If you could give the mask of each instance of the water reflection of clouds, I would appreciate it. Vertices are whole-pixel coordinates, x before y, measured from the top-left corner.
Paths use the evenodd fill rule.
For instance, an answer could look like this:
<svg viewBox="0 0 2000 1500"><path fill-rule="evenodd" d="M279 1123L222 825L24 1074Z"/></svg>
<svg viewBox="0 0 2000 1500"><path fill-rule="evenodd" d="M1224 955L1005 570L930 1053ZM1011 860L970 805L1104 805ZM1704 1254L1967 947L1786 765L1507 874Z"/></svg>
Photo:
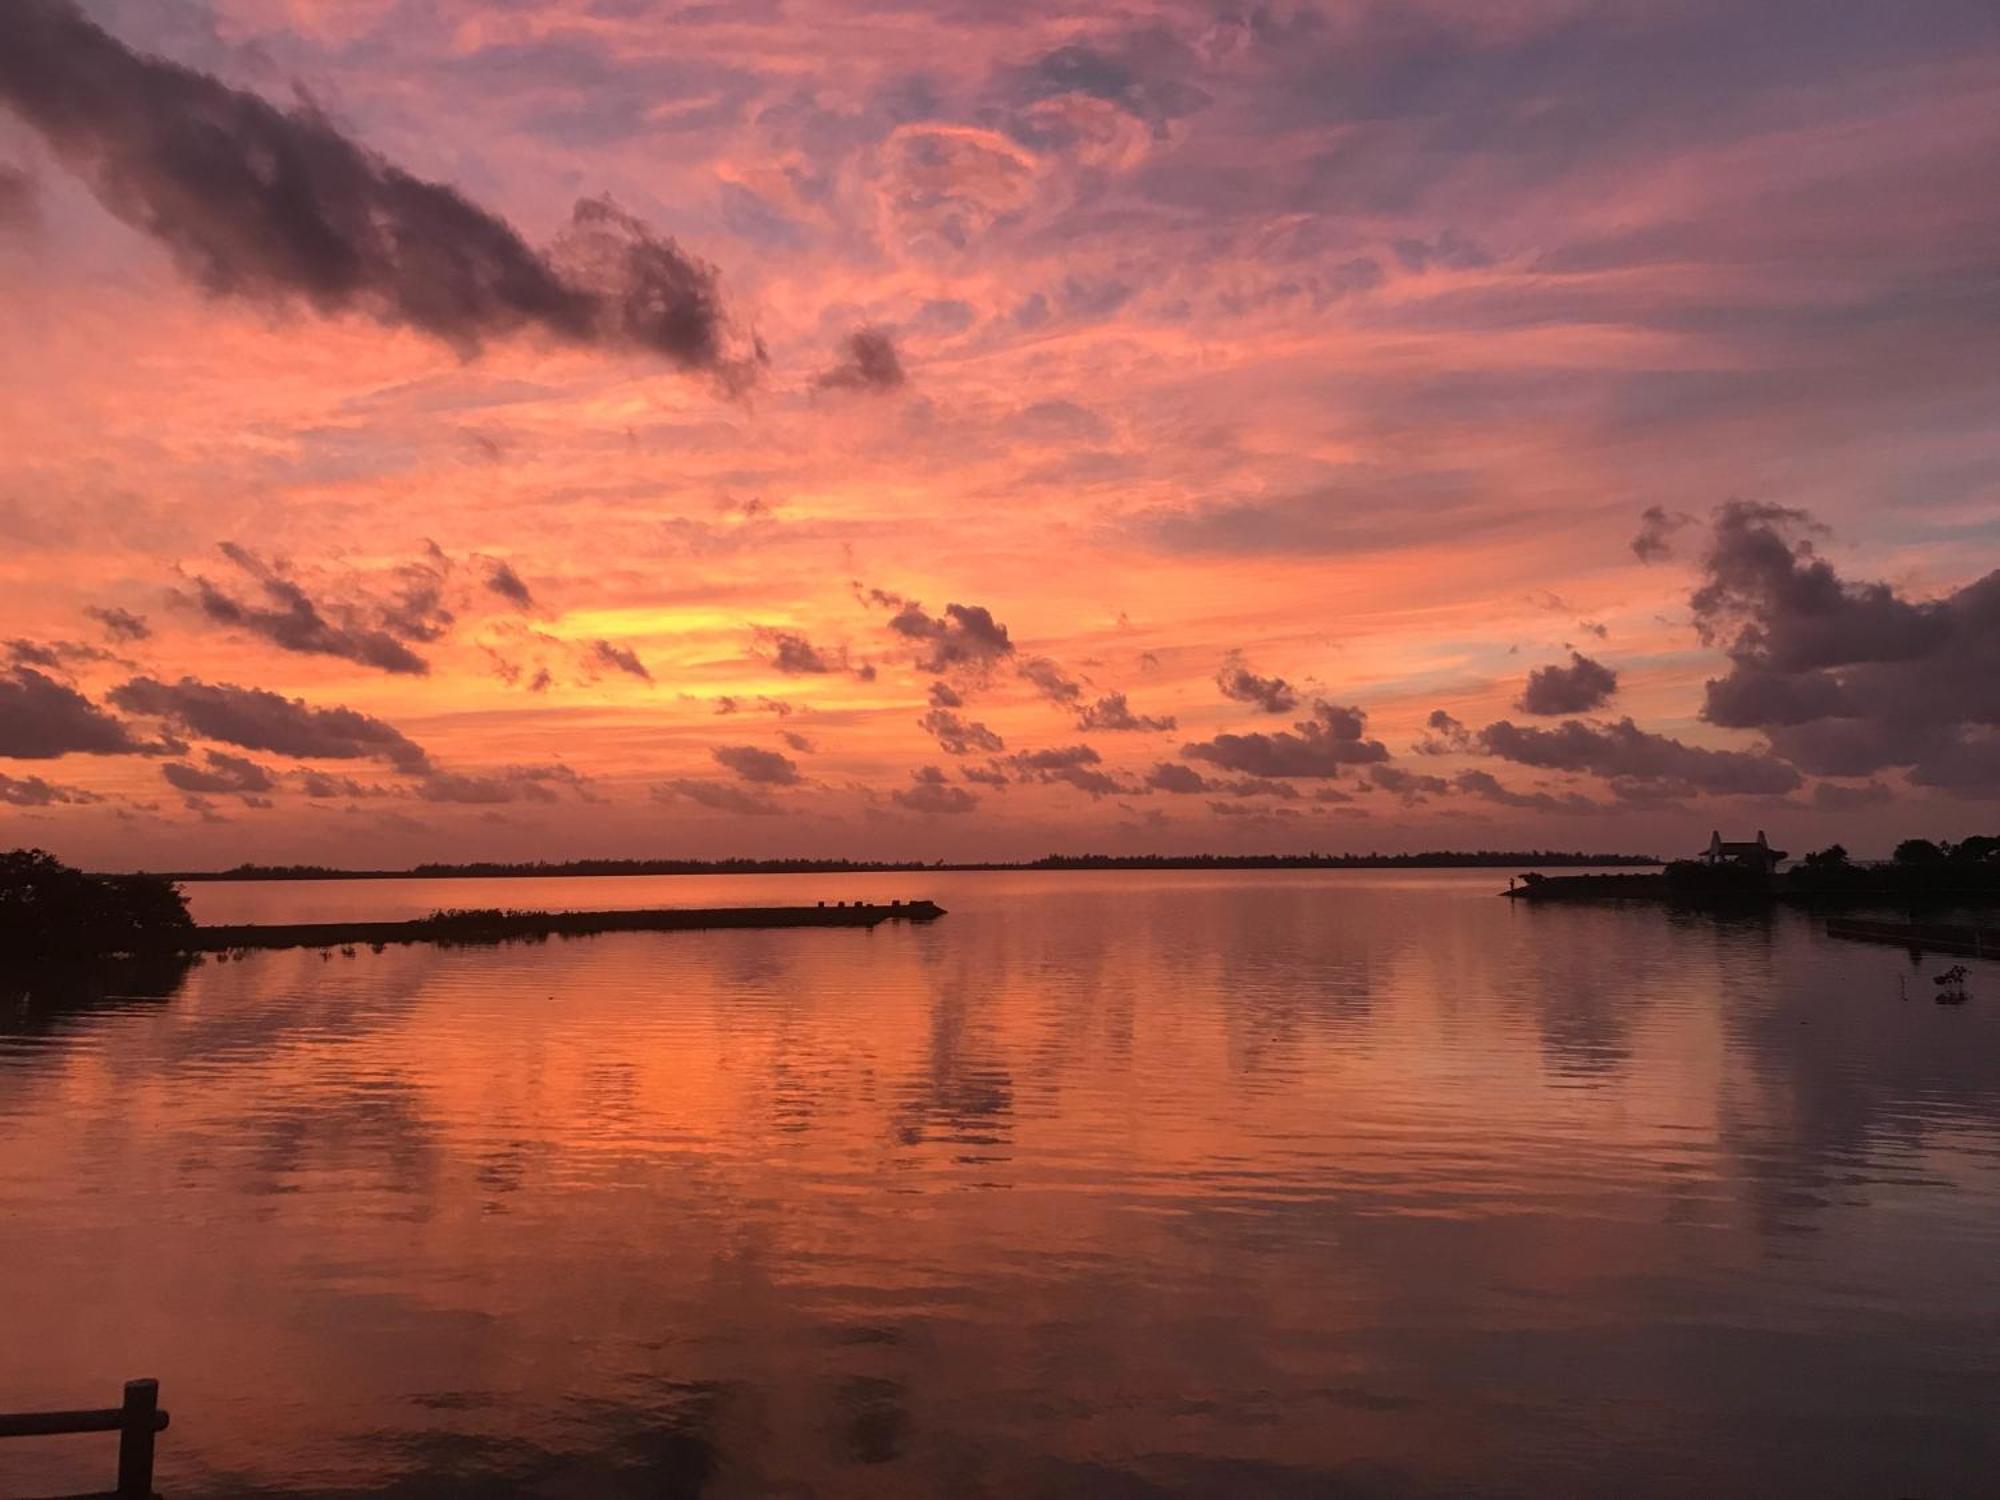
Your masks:
<svg viewBox="0 0 2000 1500"><path fill-rule="evenodd" d="M1894 953L1833 948L1795 921L1721 925L1632 908L1526 912L1477 888L1339 891L1279 881L1246 889L1060 887L961 908L923 932L610 938L531 949L263 959L199 969L170 1000L80 1007L0 1056L0 1209L34 1190L36 1162L89 1175L94 1202L51 1195L37 1220L0 1224L0 1245L128 1303L130 1233L176 1293L140 1327L207 1425L175 1426L174 1460L217 1492L377 1494L822 1492L1422 1495L1563 1472L1587 1453L1595 1485L1640 1496L1701 1491L1707 1450L1763 1484L1834 1483L1865 1469L1854 1369L1877 1368L1931 1477L1971 1472L1983 1440L1928 1399L1922 1339L1944 1339L1982 1273L1999 1094L1989 1011L1893 999ZM65 1314L0 1294L35 1347L62 1344ZM1743 1433L1744 1411L1764 1411L1771 1436ZM1802 1430L1837 1434L1801 1459Z"/></svg>

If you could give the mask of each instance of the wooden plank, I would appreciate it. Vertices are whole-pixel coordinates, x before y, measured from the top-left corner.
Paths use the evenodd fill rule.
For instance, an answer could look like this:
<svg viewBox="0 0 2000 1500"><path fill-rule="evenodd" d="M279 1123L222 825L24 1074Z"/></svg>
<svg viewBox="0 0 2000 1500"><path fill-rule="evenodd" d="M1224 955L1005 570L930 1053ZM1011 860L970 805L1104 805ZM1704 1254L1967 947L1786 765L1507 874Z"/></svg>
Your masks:
<svg viewBox="0 0 2000 1500"><path fill-rule="evenodd" d="M121 1429L124 1417L122 1408L0 1414L0 1438L51 1436L116 1431Z"/></svg>

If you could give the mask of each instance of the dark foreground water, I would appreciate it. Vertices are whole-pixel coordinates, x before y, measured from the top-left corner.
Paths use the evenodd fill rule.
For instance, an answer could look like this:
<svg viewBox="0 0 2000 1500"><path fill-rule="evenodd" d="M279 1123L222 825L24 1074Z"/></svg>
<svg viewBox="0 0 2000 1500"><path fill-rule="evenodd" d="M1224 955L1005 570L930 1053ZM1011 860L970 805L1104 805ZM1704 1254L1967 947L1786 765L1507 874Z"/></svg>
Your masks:
<svg viewBox="0 0 2000 1500"><path fill-rule="evenodd" d="M0 1006L0 1409L108 1403L126 1376L158 1374L173 1417L160 1474L168 1496L1738 1496L1988 1496L2000 1491L2000 965L1976 964L1969 1006L1933 1005L1930 973L1893 950L1833 943L1796 915L1731 925L1644 909L1521 909L1495 898L1492 873L1055 874L195 888L207 920L417 914L441 903L599 905L934 895L951 913L931 928L618 936L493 949L271 954ZM107 1486L111 1439L0 1443L0 1496Z"/></svg>

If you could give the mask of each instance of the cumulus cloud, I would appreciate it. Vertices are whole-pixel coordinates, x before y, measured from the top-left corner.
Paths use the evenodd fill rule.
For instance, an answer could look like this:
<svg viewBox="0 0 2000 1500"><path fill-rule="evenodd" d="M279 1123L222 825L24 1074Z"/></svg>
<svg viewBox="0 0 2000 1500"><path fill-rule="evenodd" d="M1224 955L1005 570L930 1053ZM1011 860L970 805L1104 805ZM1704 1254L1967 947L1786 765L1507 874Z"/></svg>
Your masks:
<svg viewBox="0 0 2000 1500"><path fill-rule="evenodd" d="M1178 725L1175 716L1148 716L1136 714L1130 707L1124 693L1114 693L1099 698L1093 703L1076 705L1077 727L1087 730L1144 732L1160 732L1172 730Z"/></svg>
<svg viewBox="0 0 2000 1500"><path fill-rule="evenodd" d="M774 629L759 629L759 638L768 651L771 665L783 673L794 675L826 674L837 669L843 664L839 660L817 647L801 633Z"/></svg>
<svg viewBox="0 0 2000 1500"><path fill-rule="evenodd" d="M1006 749L1003 738L981 722L969 721L950 709L932 708L916 722L936 740L942 750L951 755L963 755L974 752L995 753Z"/></svg>
<svg viewBox="0 0 2000 1500"><path fill-rule="evenodd" d="M86 643L67 641L39 642L22 639L15 639L6 643L7 652L15 664L66 673L73 664L117 660L111 653L99 647Z"/></svg>
<svg viewBox="0 0 2000 1500"><path fill-rule="evenodd" d="M965 701L962 695L942 680L931 683L928 692L928 700L934 707L947 708L958 708L963 706Z"/></svg>
<svg viewBox="0 0 2000 1500"><path fill-rule="evenodd" d="M1606 778L1622 798L1700 793L1730 795L1783 794L1801 785L1797 771L1783 761L1763 753L1703 748L1640 729L1629 717L1613 723L1589 723L1575 719L1550 728L1519 726L1504 720L1486 726L1476 737L1476 746L1486 754L1538 769L1594 774Z"/></svg>
<svg viewBox="0 0 2000 1500"><path fill-rule="evenodd" d="M1674 535L1692 522L1693 518L1683 513L1666 511L1662 506L1652 506L1642 512L1640 529L1631 542L1631 550L1641 561L1651 563L1672 555Z"/></svg>
<svg viewBox="0 0 2000 1500"><path fill-rule="evenodd" d="M557 787L567 786L586 800L590 800L588 779L566 765L554 764L504 767L494 772L470 774L435 771L425 776L415 787L416 796L428 802L473 805L492 805L519 802L553 803L560 800Z"/></svg>
<svg viewBox="0 0 2000 1500"><path fill-rule="evenodd" d="M838 363L816 376L815 385L822 389L841 389L878 392L892 391L906 384L907 376L894 342L886 331L867 327L850 334L842 341Z"/></svg>
<svg viewBox="0 0 2000 1500"><path fill-rule="evenodd" d="M284 571L282 564L274 564L231 542L218 549L256 583L266 602L258 604L243 601L200 574L193 577L195 607L211 621L243 630L288 651L340 658L393 673L419 675L429 673L429 663L403 642L407 639L434 640L450 617L439 618L440 604L435 586L417 582L393 599L367 610L357 605L320 603Z"/></svg>
<svg viewBox="0 0 2000 1500"><path fill-rule="evenodd" d="M389 325L413 328L469 353L493 337L530 329L565 342L638 348L689 368L724 369L723 324L714 271L603 200L583 200L551 254L533 250L512 226L447 186L418 179L350 138L309 103L286 110L206 74L133 51L91 21L69 0L12 0L0 63L0 100L33 127L111 213L161 241L190 276L213 294L308 303L324 313L358 311Z"/></svg>
<svg viewBox="0 0 2000 1500"><path fill-rule="evenodd" d="M762 785L796 785L801 779L797 765L791 758L779 752L746 745L717 747L711 751L714 760L746 782Z"/></svg>
<svg viewBox="0 0 2000 1500"><path fill-rule="evenodd" d="M74 753L99 755L145 753L153 748L136 739L130 729L75 689L31 667L17 665L0 673L0 757L19 759L51 759Z"/></svg>
<svg viewBox="0 0 2000 1500"><path fill-rule="evenodd" d="M1575 793L1558 796L1544 792L1521 792L1507 787L1489 772L1471 768L1453 778L1452 785L1461 794L1510 808L1553 814L1581 814L1604 811L1602 805Z"/></svg>
<svg viewBox="0 0 2000 1500"><path fill-rule="evenodd" d="M384 788L363 783L351 777L334 775L303 767L293 772L305 796L315 800L327 800L343 797L357 798L384 795Z"/></svg>
<svg viewBox="0 0 2000 1500"><path fill-rule="evenodd" d="M532 591L508 562L498 559L486 559L484 584L488 590L524 610L534 608Z"/></svg>
<svg viewBox="0 0 2000 1500"><path fill-rule="evenodd" d="M140 676L112 691L108 701L126 712L162 719L192 734L245 748L309 759L379 759L404 770L428 770L428 755L387 722L345 707L320 708L261 689L203 682L188 676L174 684Z"/></svg>
<svg viewBox="0 0 2000 1500"><path fill-rule="evenodd" d="M912 772L912 786L890 792L891 801L907 810L928 815L958 815L972 812L978 805L978 797L962 787L950 784L940 768L930 764Z"/></svg>
<svg viewBox="0 0 2000 1500"><path fill-rule="evenodd" d="M1229 780L1206 777L1189 766L1173 762L1158 762L1142 781L1145 789L1177 795L1226 795L1240 797L1270 796L1285 800L1297 799L1301 794L1288 783L1255 777L1241 777Z"/></svg>
<svg viewBox="0 0 2000 1500"><path fill-rule="evenodd" d="M277 784L269 769L248 758L210 749L205 756L207 764L205 769L182 762L169 762L161 766L162 777L171 785L184 792L202 794L250 794L270 792Z"/></svg>
<svg viewBox="0 0 2000 1500"><path fill-rule="evenodd" d="M1588 712L1601 706L1615 694L1618 681L1616 672L1572 650L1570 666L1551 664L1536 668L1529 676L1517 706L1524 712L1542 716L1560 716Z"/></svg>
<svg viewBox="0 0 2000 1500"><path fill-rule="evenodd" d="M85 614L98 622L110 639L130 643L150 638L152 631L145 618L123 608L114 606L92 606L85 609Z"/></svg>
<svg viewBox="0 0 2000 1500"><path fill-rule="evenodd" d="M1451 784L1443 778L1427 773L1414 772L1390 765L1377 763L1368 767L1366 773L1371 785L1396 795L1407 805L1415 805L1427 801L1429 797L1448 793Z"/></svg>
<svg viewBox="0 0 2000 1500"><path fill-rule="evenodd" d="M654 799L665 802L684 800L713 811L756 816L778 815L784 809L769 797L736 784L696 778L678 778L654 785L652 792Z"/></svg>
<svg viewBox="0 0 2000 1500"><path fill-rule="evenodd" d="M1855 777L1905 767L1912 782L1970 795L2000 793L2000 789L2000 569L1940 599L1913 601L1882 581L1846 581L1815 549L1813 520L1803 512L1736 501L1717 509L1700 583L1690 599L1702 638L1727 652L1731 671L1707 684L1704 717L1721 726L1761 729L1778 755L1816 776Z"/></svg>
<svg viewBox="0 0 2000 1500"><path fill-rule="evenodd" d="M1031 683L1042 696L1055 703L1067 705L1075 703L1083 691L1082 685L1066 673L1058 664L1046 657L1032 657L1021 660L1017 668L1020 676Z"/></svg>
<svg viewBox="0 0 2000 1500"><path fill-rule="evenodd" d="M1226 699L1255 704L1261 711L1274 714L1288 713L1295 710L1299 700L1295 689L1283 679L1274 675L1267 677L1256 674L1240 661L1233 658L1224 663L1217 673L1216 685Z"/></svg>
<svg viewBox="0 0 2000 1500"><path fill-rule="evenodd" d="M960 670L981 674L1016 650L1005 626L997 622L986 607L949 603L941 617L928 614L918 602L884 594L881 599L897 608L888 625L893 632L919 645L920 651L916 664L920 670L939 674Z"/></svg>
<svg viewBox="0 0 2000 1500"><path fill-rule="evenodd" d="M1253 776L1271 778L1322 778L1339 776L1347 767L1386 761L1390 754L1380 741L1365 738L1366 715L1361 709L1316 701L1312 718L1295 722L1294 732L1219 734L1210 740L1182 745L1182 756Z"/></svg>
<svg viewBox="0 0 2000 1500"><path fill-rule="evenodd" d="M1431 711L1426 720L1426 734L1414 747L1418 753L1429 756L1465 753L1473 748L1471 733L1464 724L1444 709Z"/></svg>
<svg viewBox="0 0 2000 1500"><path fill-rule="evenodd" d="M649 682L653 681L651 672L633 650L602 639L591 641L586 650L586 661L593 666L616 671Z"/></svg>
<svg viewBox="0 0 2000 1500"><path fill-rule="evenodd" d="M87 790L51 783L38 776L18 778L0 773L0 805L24 808L38 808L56 805L85 805L104 801L100 795Z"/></svg>
<svg viewBox="0 0 2000 1500"><path fill-rule="evenodd" d="M760 711L769 712L779 717L787 717L795 711L795 705L787 701L764 696L748 699L732 695L723 695L713 700L713 712L719 715L734 715L739 713Z"/></svg>
<svg viewBox="0 0 2000 1500"><path fill-rule="evenodd" d="M1084 744L1018 752L1006 758L1005 764L1018 780L1069 785L1095 798L1131 792L1136 789L1095 768L1102 762L1096 749Z"/></svg>

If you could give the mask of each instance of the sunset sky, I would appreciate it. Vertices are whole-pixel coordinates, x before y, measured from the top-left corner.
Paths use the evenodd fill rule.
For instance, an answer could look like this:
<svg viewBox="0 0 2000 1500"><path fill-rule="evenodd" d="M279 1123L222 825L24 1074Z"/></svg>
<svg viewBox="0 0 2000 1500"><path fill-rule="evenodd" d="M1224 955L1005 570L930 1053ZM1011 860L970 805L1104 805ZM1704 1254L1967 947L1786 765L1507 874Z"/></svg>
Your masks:
<svg viewBox="0 0 2000 1500"><path fill-rule="evenodd" d="M610 0L3 0L0 43L0 838L101 867L641 855L1031 856L1045 852L1549 847L1692 852L1710 832L1879 854L1900 835L1995 831L2000 799L2000 21L1991 0L1496 0L1111 6Z"/></svg>

